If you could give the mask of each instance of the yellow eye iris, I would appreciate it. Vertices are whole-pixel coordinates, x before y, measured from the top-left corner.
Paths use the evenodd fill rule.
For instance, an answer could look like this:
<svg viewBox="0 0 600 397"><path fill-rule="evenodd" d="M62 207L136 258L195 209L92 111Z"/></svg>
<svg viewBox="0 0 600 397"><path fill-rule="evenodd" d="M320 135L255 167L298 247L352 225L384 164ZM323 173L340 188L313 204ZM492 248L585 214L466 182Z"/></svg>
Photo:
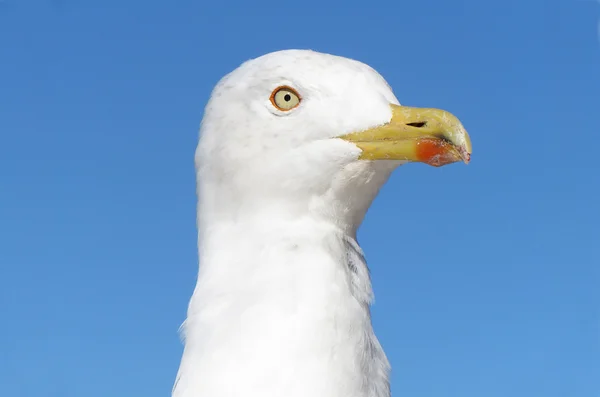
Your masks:
<svg viewBox="0 0 600 397"><path fill-rule="evenodd" d="M293 88L286 86L282 86L274 90L270 98L271 102L278 110L283 111L287 111L291 110L296 107L300 104L301 99L299 95Z"/></svg>

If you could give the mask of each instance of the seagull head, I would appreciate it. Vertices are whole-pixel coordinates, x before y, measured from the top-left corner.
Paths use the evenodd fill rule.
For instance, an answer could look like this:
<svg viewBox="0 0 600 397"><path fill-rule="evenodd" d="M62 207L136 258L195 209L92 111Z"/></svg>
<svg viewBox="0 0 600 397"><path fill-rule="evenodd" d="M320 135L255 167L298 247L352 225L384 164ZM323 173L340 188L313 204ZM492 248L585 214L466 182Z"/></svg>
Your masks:
<svg viewBox="0 0 600 397"><path fill-rule="evenodd" d="M336 221L355 230L374 197L395 168L408 162L420 162L435 166L441 166L459 161L470 162L471 140L459 120L449 112L437 109L402 106L383 77L368 65L354 60L307 50L286 50L268 54L246 62L222 79L215 87L205 109L195 160L200 198L214 216L236 213L260 214L268 211L295 216L307 212Z"/></svg>

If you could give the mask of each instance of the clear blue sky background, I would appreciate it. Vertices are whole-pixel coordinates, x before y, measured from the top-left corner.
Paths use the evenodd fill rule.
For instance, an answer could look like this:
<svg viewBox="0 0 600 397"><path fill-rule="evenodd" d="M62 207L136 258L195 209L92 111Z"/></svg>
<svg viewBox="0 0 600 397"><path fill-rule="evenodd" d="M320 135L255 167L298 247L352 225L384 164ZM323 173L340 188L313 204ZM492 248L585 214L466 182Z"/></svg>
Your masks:
<svg viewBox="0 0 600 397"><path fill-rule="evenodd" d="M377 301L373 309L375 326L393 366L392 386L395 396L518 397L597 397L600 393L600 253L599 210L600 84L599 3L582 0L445 1L384 1L368 6L353 2L257 2L147 1L1 0L0 15L0 396L155 397L169 396L182 349L177 330L184 317L197 272L193 154L204 105L216 80L245 60L281 48L309 48L359 59L381 71L404 104L446 108L460 117L473 136L473 163L436 169L415 163L398 171L375 202L358 236L372 268Z"/></svg>

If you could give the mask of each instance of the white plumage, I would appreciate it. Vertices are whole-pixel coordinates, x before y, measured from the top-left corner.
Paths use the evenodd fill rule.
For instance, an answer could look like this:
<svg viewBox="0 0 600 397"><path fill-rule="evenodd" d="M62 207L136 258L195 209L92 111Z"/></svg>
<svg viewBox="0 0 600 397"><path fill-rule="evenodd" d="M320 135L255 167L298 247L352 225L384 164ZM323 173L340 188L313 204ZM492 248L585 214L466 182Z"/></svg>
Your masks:
<svg viewBox="0 0 600 397"><path fill-rule="evenodd" d="M394 168L408 160L363 160L361 147L341 137L345 135L390 123L392 116L391 104L400 104L384 79L370 67L357 61L310 51L290 50L269 54L245 63L218 83L207 105L201 126L201 135L196 154L200 271L183 328L185 348L173 392L174 397L382 397L389 396L388 361L372 329L369 310L372 294L368 268L356 240L356 232L371 202ZM279 110L271 100L274 90L283 86L292 88L299 94L300 106L288 111Z"/></svg>

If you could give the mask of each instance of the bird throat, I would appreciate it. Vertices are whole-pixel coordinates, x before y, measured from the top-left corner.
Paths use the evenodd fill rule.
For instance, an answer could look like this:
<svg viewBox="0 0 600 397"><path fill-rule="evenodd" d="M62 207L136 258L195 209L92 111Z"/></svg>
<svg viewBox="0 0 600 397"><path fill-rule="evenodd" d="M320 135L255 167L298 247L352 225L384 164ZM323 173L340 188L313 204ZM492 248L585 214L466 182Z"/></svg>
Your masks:
<svg viewBox="0 0 600 397"><path fill-rule="evenodd" d="M385 397L390 394L387 379L388 363L372 330L369 309L371 290L368 270L360 249L354 240L340 232L336 226L315 219L306 218L288 222L263 220L262 226L248 222L224 224L206 228L211 231L200 237L200 269L196 287L189 306L188 317L184 325L185 348L173 396L192 397L209 395L213 397L238 396L334 397L363 396Z"/></svg>

